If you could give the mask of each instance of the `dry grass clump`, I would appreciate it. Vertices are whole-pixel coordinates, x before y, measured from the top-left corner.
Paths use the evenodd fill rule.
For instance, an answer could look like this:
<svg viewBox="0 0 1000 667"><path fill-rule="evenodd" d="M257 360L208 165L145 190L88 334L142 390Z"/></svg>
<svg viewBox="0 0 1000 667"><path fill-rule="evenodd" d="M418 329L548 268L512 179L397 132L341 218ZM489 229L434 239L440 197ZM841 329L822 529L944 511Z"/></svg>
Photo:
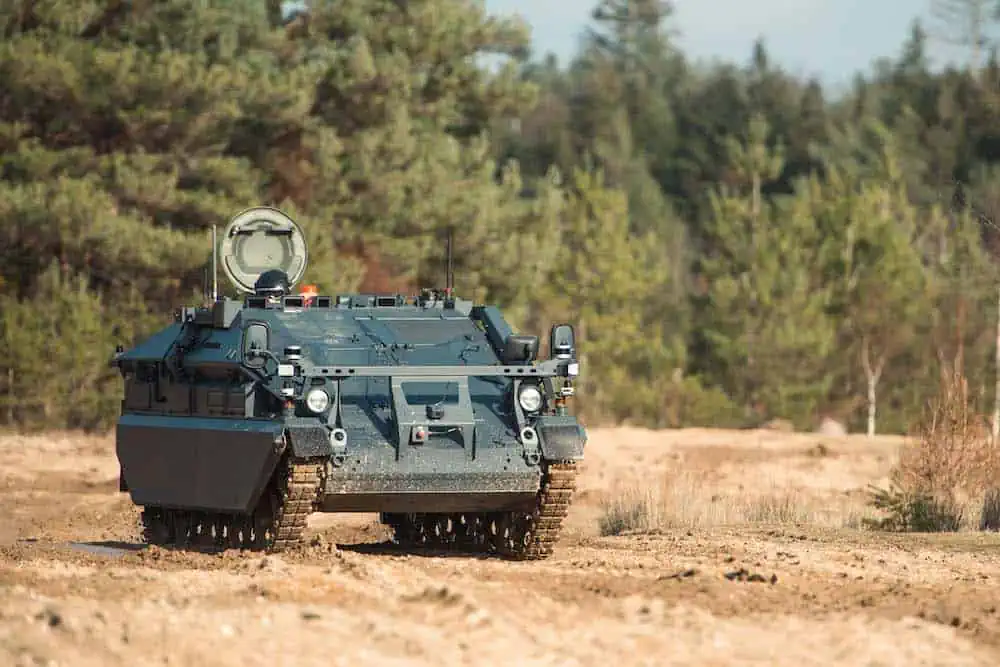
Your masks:
<svg viewBox="0 0 1000 667"><path fill-rule="evenodd" d="M881 513L880 517L867 523L880 530L926 532L957 531L964 527L1000 528L1000 495L996 490L1000 461L997 445L992 440L987 421L974 410L970 401L967 382L960 372L943 377L940 393L930 403L922 419L917 425L915 435L901 450L899 461L890 474L889 489L872 489L871 505Z"/></svg>
<svg viewBox="0 0 1000 667"><path fill-rule="evenodd" d="M644 533L673 529L686 529L755 524L779 525L802 524L842 525L846 516L853 516L853 512L843 512L844 508L793 489L774 487L759 491L740 493L712 491L699 476L692 474L680 474L657 483L637 483L620 485L609 494L602 504L603 511L599 521L600 533L606 536L633 532Z"/></svg>
<svg viewBox="0 0 1000 667"><path fill-rule="evenodd" d="M983 501L980 510L980 516L979 529L995 531L1000 530L1000 489L996 488L989 488L984 494Z"/></svg>
<svg viewBox="0 0 1000 667"><path fill-rule="evenodd" d="M605 499L602 503L602 514L599 519L600 535L616 535L633 531L646 532L661 528L666 524L669 513L664 500L663 488L655 485L648 486L629 486Z"/></svg>

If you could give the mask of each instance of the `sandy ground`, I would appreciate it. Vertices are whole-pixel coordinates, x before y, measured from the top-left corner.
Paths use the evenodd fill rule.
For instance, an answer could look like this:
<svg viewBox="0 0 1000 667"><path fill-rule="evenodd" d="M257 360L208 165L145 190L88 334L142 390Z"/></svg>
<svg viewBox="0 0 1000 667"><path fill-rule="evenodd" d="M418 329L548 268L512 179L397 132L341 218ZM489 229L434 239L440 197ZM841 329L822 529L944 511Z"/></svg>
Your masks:
<svg viewBox="0 0 1000 667"><path fill-rule="evenodd" d="M556 555L544 562L516 563L481 557L404 554L378 545L386 536L371 514L313 516L309 547L281 556L242 553L196 554L142 547L137 543L136 514L126 495L118 493L112 439L65 435L0 437L0 660L3 665L685 665L1000 665L1000 537L994 534L888 535L854 529L866 485L883 483L899 446L899 440L703 430L652 432L635 429L592 429L577 500ZM598 528L604 502L625 492L660 486L670 480L659 530L602 537ZM794 499L794 520L733 507L777 496Z"/></svg>

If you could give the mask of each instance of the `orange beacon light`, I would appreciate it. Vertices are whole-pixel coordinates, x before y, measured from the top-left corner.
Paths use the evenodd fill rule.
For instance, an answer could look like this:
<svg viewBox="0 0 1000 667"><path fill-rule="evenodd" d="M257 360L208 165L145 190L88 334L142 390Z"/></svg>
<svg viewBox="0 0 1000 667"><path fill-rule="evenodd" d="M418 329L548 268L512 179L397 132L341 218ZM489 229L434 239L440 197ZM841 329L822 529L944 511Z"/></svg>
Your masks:
<svg viewBox="0 0 1000 667"><path fill-rule="evenodd" d="M310 306L317 295L318 297L318 292L315 285L304 285L300 291L300 294L303 298L303 306Z"/></svg>

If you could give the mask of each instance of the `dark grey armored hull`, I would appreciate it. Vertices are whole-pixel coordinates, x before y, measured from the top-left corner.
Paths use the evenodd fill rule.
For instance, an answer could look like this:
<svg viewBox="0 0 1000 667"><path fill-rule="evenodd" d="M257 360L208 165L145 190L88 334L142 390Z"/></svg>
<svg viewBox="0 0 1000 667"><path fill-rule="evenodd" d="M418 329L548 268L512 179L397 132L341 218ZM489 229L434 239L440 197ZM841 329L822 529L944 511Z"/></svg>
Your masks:
<svg viewBox="0 0 1000 667"><path fill-rule="evenodd" d="M584 429L565 407L578 369L571 343L553 336L550 359L536 363L537 337L514 335L497 309L452 299L430 301L354 294L349 297L319 297L308 307L302 296L285 296L276 303L255 295L241 303L220 299L210 308L179 309L174 324L114 358L125 382L116 446L121 468L121 487L142 510L144 536L152 544L279 549L299 543L310 512L378 512L401 544L482 548L523 558L542 558L550 553L568 508L586 439Z"/></svg>
<svg viewBox="0 0 1000 667"><path fill-rule="evenodd" d="M310 512L378 512L393 529L399 542L412 545L485 549L523 558L548 556L555 543L575 485L576 471L574 461L525 458L522 444L482 424L468 447L449 439L399 446L371 428L361 438L357 431L344 457L332 458L326 429L307 420L275 421L131 414L120 418L117 435L117 453L123 469L121 487L143 508L144 532L148 543L243 548L285 548L299 543ZM557 422L542 450L575 459L582 451L583 437L566 437L565 424Z"/></svg>

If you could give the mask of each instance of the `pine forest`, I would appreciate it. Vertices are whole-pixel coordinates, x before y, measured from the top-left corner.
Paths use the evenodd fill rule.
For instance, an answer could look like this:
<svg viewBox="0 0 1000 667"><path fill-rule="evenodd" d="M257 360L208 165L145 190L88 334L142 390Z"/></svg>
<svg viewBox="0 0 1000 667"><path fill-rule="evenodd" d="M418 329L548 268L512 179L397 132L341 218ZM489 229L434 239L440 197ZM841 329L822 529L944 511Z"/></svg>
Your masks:
<svg viewBox="0 0 1000 667"><path fill-rule="evenodd" d="M302 225L311 243L306 281L326 294L362 291L412 293L444 283L446 236L452 231L457 293L501 308L518 330L544 337L553 322L576 325L583 369L576 405L589 425L756 427L780 418L804 429L835 418L856 432L904 433L937 390L942 374L961 372L981 414L992 415L997 393L1000 233L992 213L1000 210L1000 58L984 32L966 36L960 16L950 23L969 46L967 63L933 68L927 51L937 29L916 19L905 43L884 45L885 57L838 92L775 65L763 40L738 63L694 61L677 46L673 7L657 0L600 0L574 58L566 63L531 51L531 27L516 17L493 16L472 0L315 0L292 8L276 0L11 0L0 4L0 425L20 429L53 428L108 429L120 409L121 381L107 363L118 344L128 345L170 321L174 307L202 302L211 264L210 230L249 205L279 206Z"/></svg>

